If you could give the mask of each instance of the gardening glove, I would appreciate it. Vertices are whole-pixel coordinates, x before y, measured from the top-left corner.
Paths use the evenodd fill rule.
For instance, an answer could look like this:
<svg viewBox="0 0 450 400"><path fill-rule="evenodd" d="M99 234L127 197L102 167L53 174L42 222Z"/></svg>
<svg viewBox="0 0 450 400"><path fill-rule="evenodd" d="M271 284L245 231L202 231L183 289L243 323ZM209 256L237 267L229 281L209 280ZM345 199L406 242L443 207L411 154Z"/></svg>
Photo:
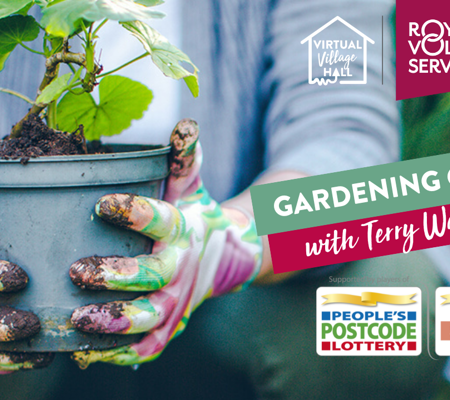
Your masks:
<svg viewBox="0 0 450 400"><path fill-rule="evenodd" d="M25 271L15 264L5 261L0 261L0 342L6 342L24 339L34 335L40 331L40 323L38 317L33 313L21 310L18 310L8 306L1 305L1 299L2 293L7 293L20 291L27 285L29 278ZM50 353L19 353L0 351L0 375L7 374L20 370L26 370L46 367L53 359L54 355Z"/></svg>
<svg viewBox="0 0 450 400"><path fill-rule="evenodd" d="M207 298L220 295L249 285L259 272L262 256L262 243L257 235L253 218L243 210L222 207L210 197L203 185L199 175L201 156L197 124L191 120L181 120L171 135L172 152L171 169L163 201L127 194L115 194L102 197L96 205L96 213L102 218L121 227L132 229L155 240L152 254L130 258L117 256L82 259L71 266L70 273L73 283L85 288L152 292L133 301L116 301L111 303L90 305L76 309L71 317L73 325L84 332L124 334L147 333L139 343L103 351L84 351L74 353L73 358L83 368L98 361L122 365L133 365L153 360L159 356L170 341L184 330L192 311Z"/></svg>

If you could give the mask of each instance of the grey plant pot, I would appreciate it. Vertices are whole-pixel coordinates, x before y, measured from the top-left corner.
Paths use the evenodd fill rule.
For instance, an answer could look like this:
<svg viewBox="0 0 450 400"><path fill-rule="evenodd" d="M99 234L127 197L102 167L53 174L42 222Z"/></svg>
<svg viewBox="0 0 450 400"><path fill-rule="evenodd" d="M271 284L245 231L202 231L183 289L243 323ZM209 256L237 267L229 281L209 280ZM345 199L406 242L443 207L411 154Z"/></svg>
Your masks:
<svg viewBox="0 0 450 400"><path fill-rule="evenodd" d="M68 274L70 265L80 258L94 255L105 256L112 255L135 256L149 251L151 244L146 238L136 233L115 227L99 219L94 212L94 205L102 195L114 193L131 193L160 198L163 181L169 173L168 158L170 147L148 150L151 146L116 145L115 149L119 153L84 156L57 156L32 159L24 166L17 160L0 160L0 259L10 261L22 267L29 274L30 282L23 291L12 294L0 294L0 304L34 312L41 319L42 331L34 337L18 342L0 343L0 350L16 351L71 351L83 349L104 349L134 342L141 335L96 335L79 332L70 324L70 317L74 308L84 305L122 299L134 299L140 293L83 290L73 285Z"/></svg>

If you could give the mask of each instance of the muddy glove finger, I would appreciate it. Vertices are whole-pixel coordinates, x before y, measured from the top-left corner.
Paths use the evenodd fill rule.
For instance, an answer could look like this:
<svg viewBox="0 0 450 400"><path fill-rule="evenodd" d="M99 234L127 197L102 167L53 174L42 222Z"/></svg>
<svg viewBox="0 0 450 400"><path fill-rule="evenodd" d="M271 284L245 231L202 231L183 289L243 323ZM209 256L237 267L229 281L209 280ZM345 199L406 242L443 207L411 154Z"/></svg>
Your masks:
<svg viewBox="0 0 450 400"><path fill-rule="evenodd" d="M91 350L75 352L72 357L79 366L84 369L94 362L102 362L125 366L143 363L156 359L163 351L170 340L182 332L186 325L189 318L191 301L189 295L192 294L192 287L186 284L192 277L192 270L186 269L182 269L176 279L169 286L146 297L151 301L154 306L158 304L167 310L165 317L158 322L143 338L140 342L127 346L104 350ZM167 302L167 306L163 305Z"/></svg>
<svg viewBox="0 0 450 400"><path fill-rule="evenodd" d="M22 370L29 370L43 368L49 366L55 357L55 353L28 353L6 352L0 352L0 374L5 374L14 372Z"/></svg>
<svg viewBox="0 0 450 400"><path fill-rule="evenodd" d="M147 332L160 326L165 322L172 312L176 304L176 298L164 292L157 292L151 296L141 297L133 301L118 301L101 304L94 304L78 308L72 313L71 321L76 328L82 331L91 333L112 334L131 334Z"/></svg>
<svg viewBox="0 0 450 400"><path fill-rule="evenodd" d="M28 311L18 310L8 306L0 306L0 342L7 342L15 340L20 340L34 335L40 331L40 321L36 315Z"/></svg>
<svg viewBox="0 0 450 400"><path fill-rule="evenodd" d="M109 257L96 257L82 258L73 264L70 269L70 276L73 283L83 289L98 290L139 291L152 291L160 289L169 283L175 271L177 258L176 250L170 247L157 254L137 256L133 258L129 257L113 256Z"/></svg>
<svg viewBox="0 0 450 400"><path fill-rule="evenodd" d="M188 318L184 312L185 301L178 299L177 292L172 289L164 289L149 296L154 304L166 302L168 305L166 315L144 337L140 342L125 346L103 350L90 350L75 352L72 357L79 367L83 369L87 368L91 364L97 362L102 362L124 366L128 366L142 363L154 360L161 354L166 346L168 341L179 333L174 328L180 326L185 326ZM173 296L167 295L164 291L173 293ZM182 307L176 310L177 305ZM184 290L190 291L185 286Z"/></svg>
<svg viewBox="0 0 450 400"><path fill-rule="evenodd" d="M38 317L34 314L28 311L18 310L8 306L0 306L0 342L4 342L23 339L34 335L40 331L40 323ZM5 261L0 261L0 292L5 293L18 291L24 288L27 284L29 279L25 271L15 264Z"/></svg>
<svg viewBox="0 0 450 400"><path fill-rule="evenodd" d="M0 342L5 342L23 339L34 335L40 331L40 323L38 317L32 313L20 310L7 306L0 306ZM54 357L52 353L26 353L0 352L0 375L12 373L16 371L43 368L50 364ZM22 290L27 285L29 280L28 276L24 270L15 264L7 261L0 260L0 293L8 293Z"/></svg>
<svg viewBox="0 0 450 400"><path fill-rule="evenodd" d="M5 261L0 260L0 293L5 293L14 292L18 291L22 289L27 285L29 280L28 276L24 270L15 264Z"/></svg>
<svg viewBox="0 0 450 400"><path fill-rule="evenodd" d="M193 286L185 283L196 281L196 274L194 270L189 268L181 268L179 272L166 287L145 297L150 300L154 307L160 305L166 310L171 310L170 312L166 311L165 316L139 342L126 346L103 350L90 350L75 352L72 357L81 368L85 369L91 364L97 362L102 362L125 366L143 363L154 360L163 352L170 340L180 334L185 328L192 310L192 302Z"/></svg>
<svg viewBox="0 0 450 400"><path fill-rule="evenodd" d="M178 241L185 233L185 222L183 214L175 207L170 203L132 194L110 194L102 197L97 203L95 209L98 216L107 221L121 227L136 231L145 235L154 240L168 244L172 244Z"/></svg>
<svg viewBox="0 0 450 400"><path fill-rule="evenodd" d="M198 141L199 129L197 123L190 119L183 119L175 127L171 135L170 141L171 145L170 164L170 174L168 178L164 196L164 200L176 206L178 200L184 196L195 192L201 184L199 173L202 162L202 156L201 147Z"/></svg>
<svg viewBox="0 0 450 400"><path fill-rule="evenodd" d="M39 332L40 328L39 318L32 313L19 310L6 306L0 306L0 341L4 342L23 339L34 335ZM0 352L0 375L9 374L21 370L28 370L47 367L52 361L55 354L47 353L27 353L5 352Z"/></svg>
<svg viewBox="0 0 450 400"><path fill-rule="evenodd" d="M136 344L98 351L99 350L91 350L74 352L71 357L81 369L85 369L90 365L97 362L107 363L122 366L132 366L154 360L160 356L163 350L160 350L150 355L142 355L141 344ZM148 338L153 339L148 336L144 340ZM156 340L152 341L156 343Z"/></svg>

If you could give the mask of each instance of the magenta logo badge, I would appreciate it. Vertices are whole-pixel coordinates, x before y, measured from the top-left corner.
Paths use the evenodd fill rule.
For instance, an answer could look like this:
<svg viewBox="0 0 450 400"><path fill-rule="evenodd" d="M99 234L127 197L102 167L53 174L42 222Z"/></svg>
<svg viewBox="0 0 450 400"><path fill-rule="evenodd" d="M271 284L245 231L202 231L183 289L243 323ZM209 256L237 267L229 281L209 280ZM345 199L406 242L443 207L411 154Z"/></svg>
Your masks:
<svg viewBox="0 0 450 400"><path fill-rule="evenodd" d="M397 100L442 93L450 91L450 36L450 3L442 1L432 1L432 5L428 4L425 7L423 1L413 0L397 0L397 24L396 28L397 34L396 40L397 50Z"/></svg>

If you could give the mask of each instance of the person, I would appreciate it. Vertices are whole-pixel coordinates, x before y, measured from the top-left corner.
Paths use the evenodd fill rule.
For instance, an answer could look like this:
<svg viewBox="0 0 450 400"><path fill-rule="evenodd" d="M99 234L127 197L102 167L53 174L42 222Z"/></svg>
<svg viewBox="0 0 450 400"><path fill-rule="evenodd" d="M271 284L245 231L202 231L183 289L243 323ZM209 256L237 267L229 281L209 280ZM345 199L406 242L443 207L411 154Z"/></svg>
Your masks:
<svg viewBox="0 0 450 400"><path fill-rule="evenodd" d="M390 1L343 1L316 0L240 1L199 0L183 6L184 48L201 70L202 92L197 101L183 99L181 114L195 118L201 128L204 164L199 176L197 167L192 169L195 183L189 196L205 186L223 215L227 207L238 210L239 219L251 220L252 210L248 189L250 185L369 166L398 160L398 111L395 104L393 67L385 61L393 58L392 51L386 30L384 45L381 40L381 16L389 16L392 6ZM322 267L299 274L272 275L267 239L263 239L265 256L255 282L272 285L251 287L244 291L209 300L194 313L184 333L171 343L158 360L143 364L136 372L93 364L84 374L73 369L55 385L55 376L63 368L45 370L3 377L1 383L16 398L33 376L46 384L46 396L59 395L104 398L227 398L296 399L300 398L369 399L428 398L440 377L444 359L432 360L424 353L418 357L319 357L315 352L315 292L318 287L328 285L330 274L336 277L410 276L407 285L430 289L444 284L430 258L423 252L358 261L341 266ZM309 85L308 80L308 52L301 40L338 15L377 41L367 52L368 76L367 85ZM88 353L82 362L101 361L131 364L150 360L166 347L175 329L172 325L162 342L151 348L143 345L144 354L126 352ZM168 195L171 202L191 209L186 217L195 228L200 215L178 187L177 196ZM190 249L174 269L180 271L184 266L200 278L197 249ZM214 277L205 277L206 285L194 297L193 304L214 292ZM333 24L332 36L344 39L350 34L343 24ZM223 256L224 240L207 251ZM243 283L259 269L257 263L239 284ZM131 221L141 231L145 224L139 219ZM196 290L193 279L186 281L184 287ZM109 327L102 322L93 328L108 331ZM141 207L156 206L144 198ZM220 261L215 260L212 269L216 275ZM166 327L166 320L156 322L157 328ZM156 326L154 320L146 325L150 330ZM199 234L200 241L205 244L205 234ZM263 254L254 248L252 256ZM116 196L119 205L126 199ZM148 214L144 212L140 217L147 221ZM58 367L66 364L57 360Z"/></svg>

